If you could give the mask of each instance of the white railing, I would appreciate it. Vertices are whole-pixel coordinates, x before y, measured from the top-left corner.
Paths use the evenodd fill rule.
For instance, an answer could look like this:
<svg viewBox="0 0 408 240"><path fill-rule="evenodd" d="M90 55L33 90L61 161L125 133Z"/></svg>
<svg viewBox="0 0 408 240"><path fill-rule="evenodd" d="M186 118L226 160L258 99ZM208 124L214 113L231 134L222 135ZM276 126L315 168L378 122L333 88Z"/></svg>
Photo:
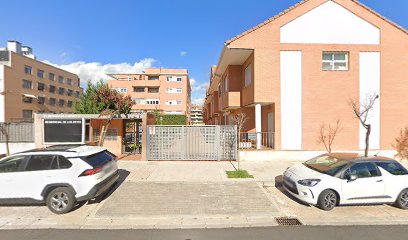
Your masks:
<svg viewBox="0 0 408 240"><path fill-rule="evenodd" d="M274 132L240 132L239 137L239 149L246 150L254 149L259 150L268 150L274 149Z"/></svg>

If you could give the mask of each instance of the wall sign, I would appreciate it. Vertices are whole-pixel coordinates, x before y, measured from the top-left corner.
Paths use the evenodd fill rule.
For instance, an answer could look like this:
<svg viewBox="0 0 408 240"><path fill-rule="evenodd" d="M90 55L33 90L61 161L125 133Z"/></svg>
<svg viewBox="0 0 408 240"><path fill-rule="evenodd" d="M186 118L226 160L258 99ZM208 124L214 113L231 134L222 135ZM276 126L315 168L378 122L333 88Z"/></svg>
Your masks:
<svg viewBox="0 0 408 240"><path fill-rule="evenodd" d="M44 143L83 143L83 127L84 121L81 119L44 119Z"/></svg>

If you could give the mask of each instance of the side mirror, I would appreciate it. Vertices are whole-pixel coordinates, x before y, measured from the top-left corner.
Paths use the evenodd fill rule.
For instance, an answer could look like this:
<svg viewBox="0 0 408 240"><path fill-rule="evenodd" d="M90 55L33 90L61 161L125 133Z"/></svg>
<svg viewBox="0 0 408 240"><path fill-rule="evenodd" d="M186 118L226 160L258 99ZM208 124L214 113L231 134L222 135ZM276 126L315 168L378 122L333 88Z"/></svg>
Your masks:
<svg viewBox="0 0 408 240"><path fill-rule="evenodd" d="M348 180L349 182L354 181L358 178L356 175L350 175L348 178Z"/></svg>

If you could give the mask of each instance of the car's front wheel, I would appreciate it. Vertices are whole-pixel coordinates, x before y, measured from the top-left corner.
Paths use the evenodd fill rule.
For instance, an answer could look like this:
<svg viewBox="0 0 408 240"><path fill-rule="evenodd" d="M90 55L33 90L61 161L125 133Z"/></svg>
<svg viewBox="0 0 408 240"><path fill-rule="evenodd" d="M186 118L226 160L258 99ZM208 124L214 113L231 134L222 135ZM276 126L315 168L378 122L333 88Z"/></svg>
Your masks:
<svg viewBox="0 0 408 240"><path fill-rule="evenodd" d="M46 203L48 207L53 213L58 214L63 214L67 213L72 210L76 203L75 197L71 190L69 188L63 187L58 187L50 192L47 196L46 201Z"/></svg>
<svg viewBox="0 0 408 240"><path fill-rule="evenodd" d="M329 211L333 209L337 205L338 199L337 195L334 191L330 190L325 190L319 195L318 202L318 207L322 209L322 210Z"/></svg>
<svg viewBox="0 0 408 240"><path fill-rule="evenodd" d="M406 189L402 191L398 197L395 203L396 206L402 209L408 209L408 189Z"/></svg>

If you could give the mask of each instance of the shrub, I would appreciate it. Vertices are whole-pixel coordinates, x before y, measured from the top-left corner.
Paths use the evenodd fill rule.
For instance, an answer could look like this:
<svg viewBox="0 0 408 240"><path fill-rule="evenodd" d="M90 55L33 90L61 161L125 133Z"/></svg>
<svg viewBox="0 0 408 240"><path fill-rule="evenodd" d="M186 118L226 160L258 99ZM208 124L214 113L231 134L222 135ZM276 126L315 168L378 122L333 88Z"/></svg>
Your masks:
<svg viewBox="0 0 408 240"><path fill-rule="evenodd" d="M156 116L156 124L159 125L186 125L186 116L184 115L163 115L159 114L161 115Z"/></svg>
<svg viewBox="0 0 408 240"><path fill-rule="evenodd" d="M397 152L398 153L394 156L401 158L402 159L408 159L408 127L405 127L405 129L401 129L400 132L399 136L395 138L396 142L393 146Z"/></svg>

